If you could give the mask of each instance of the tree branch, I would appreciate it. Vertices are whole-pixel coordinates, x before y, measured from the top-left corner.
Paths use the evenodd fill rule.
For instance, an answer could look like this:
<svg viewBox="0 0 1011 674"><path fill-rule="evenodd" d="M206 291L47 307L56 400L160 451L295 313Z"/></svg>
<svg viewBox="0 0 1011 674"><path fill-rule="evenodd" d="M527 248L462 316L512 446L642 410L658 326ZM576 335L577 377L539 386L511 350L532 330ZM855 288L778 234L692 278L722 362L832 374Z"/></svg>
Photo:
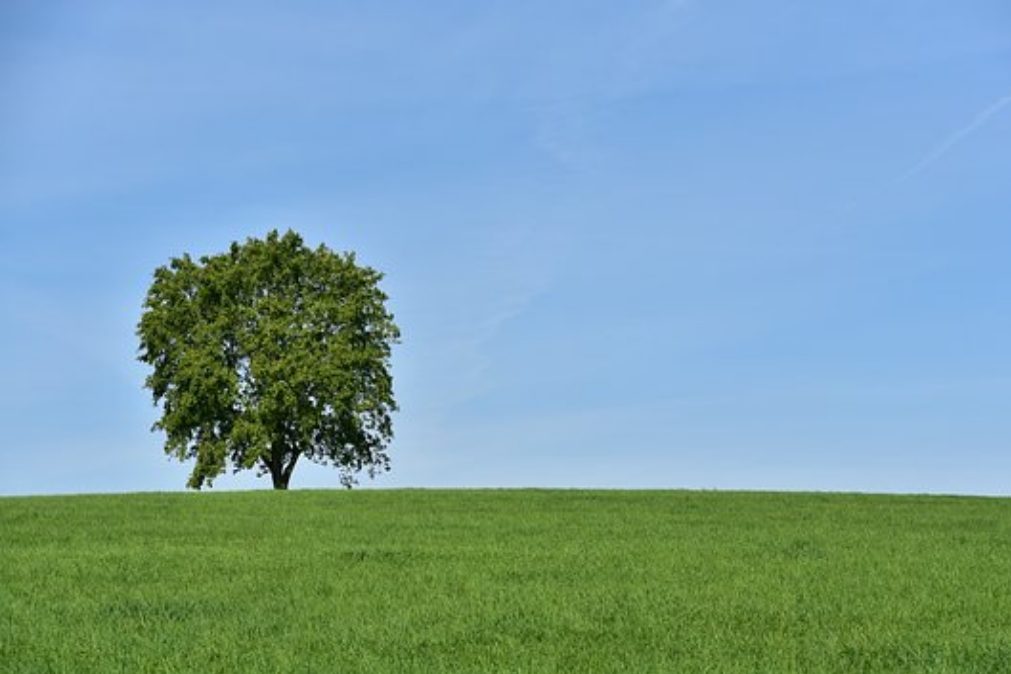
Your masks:
<svg viewBox="0 0 1011 674"><path fill-rule="evenodd" d="M300 455L296 450L292 455L288 463L284 468L282 473L285 483L289 481Z"/></svg>

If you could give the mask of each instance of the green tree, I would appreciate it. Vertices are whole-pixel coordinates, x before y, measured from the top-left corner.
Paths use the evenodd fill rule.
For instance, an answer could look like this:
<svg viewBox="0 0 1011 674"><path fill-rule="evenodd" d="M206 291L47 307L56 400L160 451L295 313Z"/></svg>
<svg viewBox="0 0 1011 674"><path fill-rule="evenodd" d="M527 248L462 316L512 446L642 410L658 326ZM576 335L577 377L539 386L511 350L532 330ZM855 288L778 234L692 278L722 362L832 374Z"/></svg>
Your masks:
<svg viewBox="0 0 1011 674"><path fill-rule="evenodd" d="M387 297L378 286L383 274L356 263L353 253L336 253L324 246L309 249L297 233L272 231L263 240L252 238L232 244L228 252L193 260L187 253L156 269L137 331L140 341L140 360L154 368L145 383L163 413L152 429L166 432L165 453L182 461L196 459L187 486L198 490L226 470L256 469L258 475L270 474L275 489L286 489L299 458L337 467L341 483L350 488L360 470L372 475L390 467L386 448L393 435L391 413L396 410L390 370L391 345L399 341L399 331L385 305Z"/></svg>

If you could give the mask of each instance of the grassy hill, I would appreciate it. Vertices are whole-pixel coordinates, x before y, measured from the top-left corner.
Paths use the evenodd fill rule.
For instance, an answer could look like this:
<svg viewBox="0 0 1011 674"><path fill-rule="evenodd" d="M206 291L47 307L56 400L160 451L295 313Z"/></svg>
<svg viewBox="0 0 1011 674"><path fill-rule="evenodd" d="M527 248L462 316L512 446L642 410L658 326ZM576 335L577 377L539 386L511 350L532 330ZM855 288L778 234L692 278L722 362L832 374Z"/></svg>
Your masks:
<svg viewBox="0 0 1011 674"><path fill-rule="evenodd" d="M611 672L1011 672L1011 500L945 497L705 492L516 491L344 491L113 495L0 499L0 671L84 671Z"/></svg>

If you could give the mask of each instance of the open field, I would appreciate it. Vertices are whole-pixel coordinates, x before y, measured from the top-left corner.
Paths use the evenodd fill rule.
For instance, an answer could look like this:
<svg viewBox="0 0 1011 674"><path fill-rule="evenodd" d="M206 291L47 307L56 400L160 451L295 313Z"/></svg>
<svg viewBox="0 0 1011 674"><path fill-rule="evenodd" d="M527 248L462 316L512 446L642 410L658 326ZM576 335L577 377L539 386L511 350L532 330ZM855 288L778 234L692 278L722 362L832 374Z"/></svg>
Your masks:
<svg viewBox="0 0 1011 674"><path fill-rule="evenodd" d="M704 492L519 491L342 491L116 495L0 499L0 671L105 671L604 672L1011 672L1011 500L943 497Z"/></svg>

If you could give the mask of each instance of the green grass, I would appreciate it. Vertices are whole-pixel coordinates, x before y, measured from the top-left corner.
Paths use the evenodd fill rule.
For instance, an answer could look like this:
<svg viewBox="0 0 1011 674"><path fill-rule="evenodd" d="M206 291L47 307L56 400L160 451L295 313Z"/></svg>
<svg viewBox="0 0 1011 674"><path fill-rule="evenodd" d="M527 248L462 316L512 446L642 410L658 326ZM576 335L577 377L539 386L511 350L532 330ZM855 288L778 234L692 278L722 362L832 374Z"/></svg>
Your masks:
<svg viewBox="0 0 1011 674"><path fill-rule="evenodd" d="M343 491L117 495L0 499L0 671L91 671L606 672L1011 672L1011 500L943 497L704 492L518 491Z"/></svg>

